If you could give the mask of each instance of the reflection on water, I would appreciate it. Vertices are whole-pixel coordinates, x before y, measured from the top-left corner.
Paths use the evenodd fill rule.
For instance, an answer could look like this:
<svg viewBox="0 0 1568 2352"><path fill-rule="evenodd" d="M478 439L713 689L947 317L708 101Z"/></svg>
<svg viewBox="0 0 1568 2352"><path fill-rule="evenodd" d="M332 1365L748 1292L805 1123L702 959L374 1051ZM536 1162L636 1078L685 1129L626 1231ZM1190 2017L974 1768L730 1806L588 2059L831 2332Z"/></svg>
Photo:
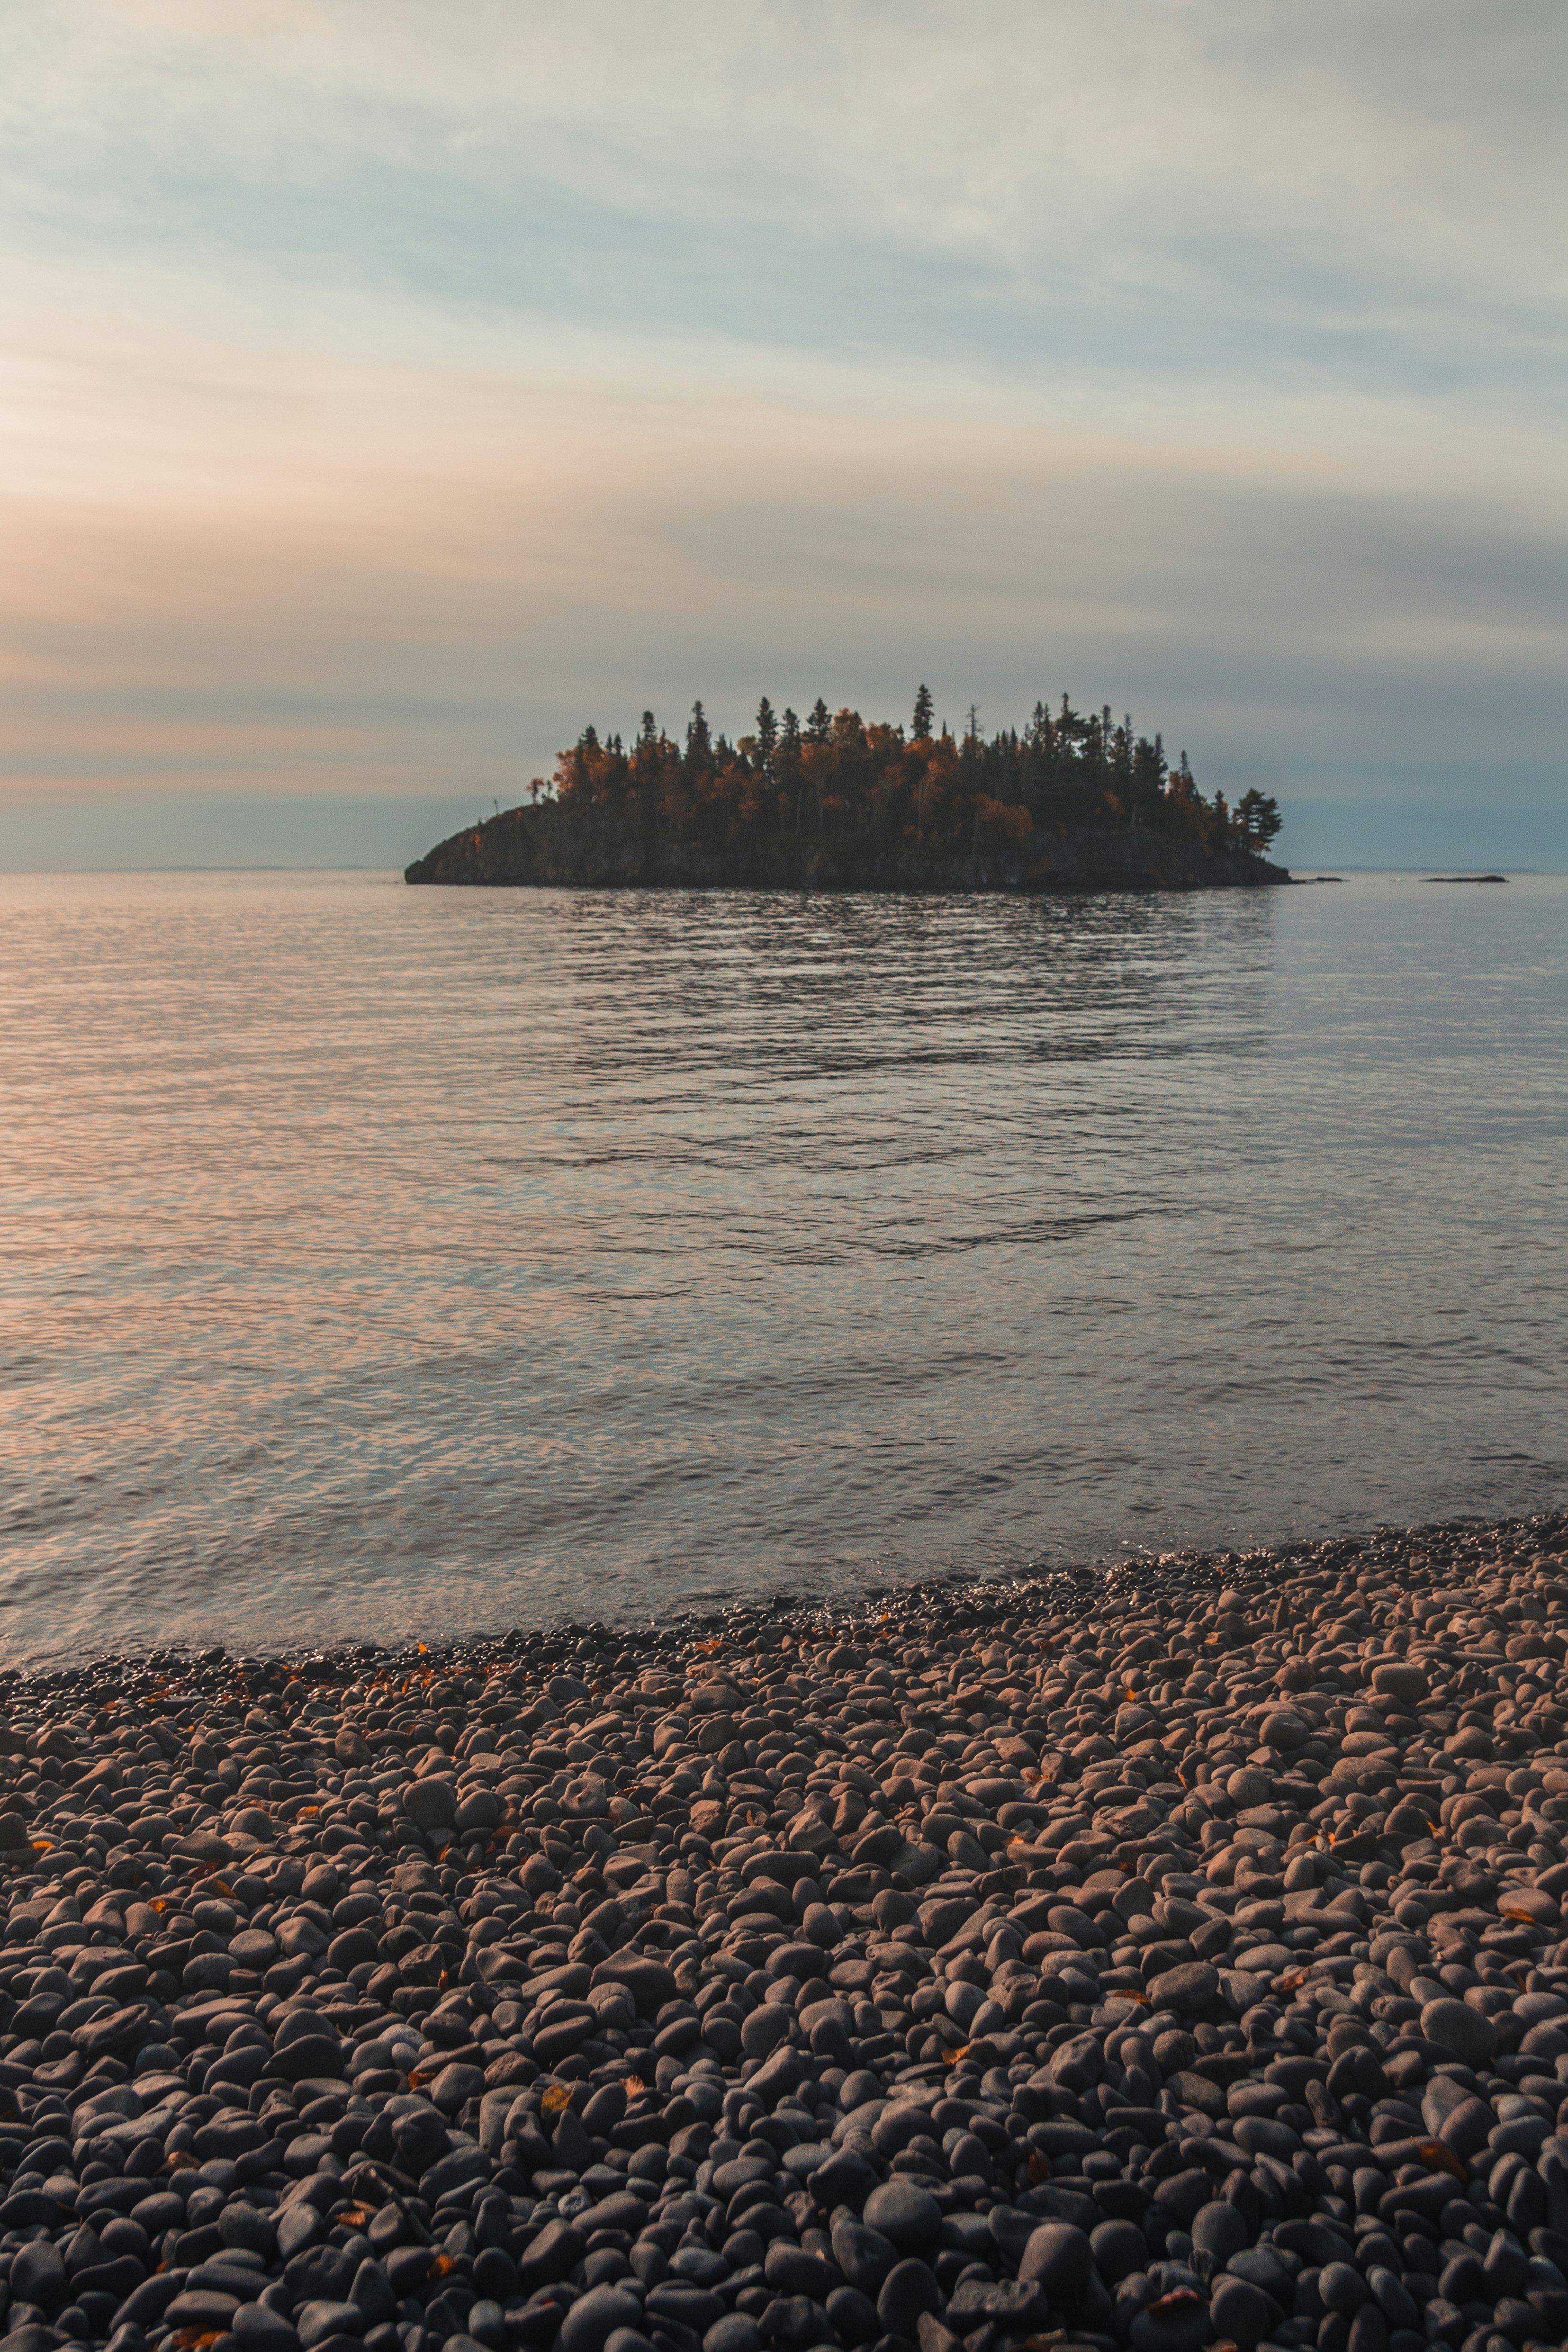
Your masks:
<svg viewBox="0 0 1568 2352"><path fill-rule="evenodd" d="M739 1591L854 1589L887 1578L1562 1501L1564 884L1543 879L1474 895L1366 878L1332 891L1068 901L408 891L380 876L14 878L0 884L5 1411L0 1636L16 1655L207 1634L250 1645L575 1615L637 1616Z"/></svg>

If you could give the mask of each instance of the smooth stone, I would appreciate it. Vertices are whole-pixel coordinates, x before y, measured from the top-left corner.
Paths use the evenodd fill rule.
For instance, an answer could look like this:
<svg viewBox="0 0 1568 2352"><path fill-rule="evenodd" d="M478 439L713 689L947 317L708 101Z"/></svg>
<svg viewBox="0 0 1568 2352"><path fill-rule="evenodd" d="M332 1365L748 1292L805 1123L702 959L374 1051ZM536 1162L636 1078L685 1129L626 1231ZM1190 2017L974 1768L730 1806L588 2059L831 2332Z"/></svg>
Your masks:
<svg viewBox="0 0 1568 2352"><path fill-rule="evenodd" d="M1090 2231L1089 2242L1095 2269L1108 2286L1115 2287L1123 2279L1144 2270L1149 2258L1149 2244L1143 2231L1129 2219L1105 2221Z"/></svg>
<svg viewBox="0 0 1568 2352"><path fill-rule="evenodd" d="M907 2256L931 2247L940 2236L942 2210L933 2197L906 2179L896 2178L875 2189L866 2200L863 2217L866 2229L879 2233L900 2253Z"/></svg>
<svg viewBox="0 0 1568 2352"><path fill-rule="evenodd" d="M943 2301L934 2273L924 2261L908 2256L895 2264L883 2283L877 2302L877 2315L884 2334L912 2340L917 2336L921 2315L939 2314Z"/></svg>
<svg viewBox="0 0 1568 2352"><path fill-rule="evenodd" d="M1215 2281L1211 2298L1211 2321L1217 2335L1235 2343L1240 2352L1257 2352L1257 2347L1268 2334L1279 2307L1258 2285L1240 2278L1225 2276Z"/></svg>
<svg viewBox="0 0 1568 2352"><path fill-rule="evenodd" d="M1081 2230L1065 2221L1044 2223L1031 2234L1019 2264L1019 2279L1026 2282L1037 2282L1054 2297L1076 2294L1087 2285L1093 2268L1092 2239Z"/></svg>
<svg viewBox="0 0 1568 2352"><path fill-rule="evenodd" d="M848 2220L836 2219L831 2227L830 2241L834 2258L847 2284L874 2299L900 2256L892 2243L874 2229Z"/></svg>
<svg viewBox="0 0 1568 2352"><path fill-rule="evenodd" d="M1424 2038L1471 2066L1487 2065L1497 2053L1498 2032L1491 2021L1458 1999L1446 1998L1427 2002L1420 2012L1419 2028Z"/></svg>
<svg viewBox="0 0 1568 2352"><path fill-rule="evenodd" d="M1247 2245L1250 2233L1244 2215L1239 2206L1222 2200L1215 2200L1203 2205L1192 2220L1190 2232L1195 2248L1210 2253L1222 2264Z"/></svg>
<svg viewBox="0 0 1568 2352"><path fill-rule="evenodd" d="M241 2304L229 2323L229 2328L246 2352L299 2352L299 2337L296 2328L287 2317L257 2302Z"/></svg>
<svg viewBox="0 0 1568 2352"><path fill-rule="evenodd" d="M589 2288L572 2304L563 2322L560 2336L561 2352L603 2352L612 2334L618 2328L641 2328L643 2307L637 2298L618 2286L602 2285Z"/></svg>

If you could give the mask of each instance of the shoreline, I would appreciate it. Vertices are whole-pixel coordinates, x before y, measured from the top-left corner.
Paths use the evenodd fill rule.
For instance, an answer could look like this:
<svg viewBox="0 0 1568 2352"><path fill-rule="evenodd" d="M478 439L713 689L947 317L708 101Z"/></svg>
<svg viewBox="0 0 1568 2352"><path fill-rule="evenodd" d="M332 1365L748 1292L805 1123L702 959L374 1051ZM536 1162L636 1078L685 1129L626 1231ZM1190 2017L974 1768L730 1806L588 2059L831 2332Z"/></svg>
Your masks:
<svg viewBox="0 0 1568 2352"><path fill-rule="evenodd" d="M1403 1527L1385 1522L1326 1537L1289 1536L1251 1544L1118 1551L1050 1564L940 1568L907 1580L773 1588L761 1603L724 1595L693 1594L658 1615L592 1620L563 1616L524 1625L479 1625L426 1640L412 1633L379 1645L344 1634L283 1648L232 1649L199 1634L153 1646L109 1646L82 1653L0 1659L0 1717L16 1686L39 1692L103 1675L163 1678L204 1665L314 1675L353 1662L369 1671L433 1673L438 1664L521 1664L537 1646L589 1642L673 1657L699 1640L748 1641L757 1633L799 1639L811 1629L841 1636L909 1613L972 1601L992 1611L1074 1595L1088 1605L1104 1587L1127 1595L1145 1578L1248 1575L1331 1551L1360 1553L1388 1543L1420 1547L1463 1544L1482 1537L1515 1543L1538 1529L1561 1532L1568 1551L1567 1507L1491 1518L1478 1513Z"/></svg>
<svg viewBox="0 0 1568 2352"><path fill-rule="evenodd" d="M570 1627L384 1653L364 1643L295 1660L165 1655L5 1675L0 1848L9 1925L0 1959L0 2257L11 2352L75 2341L239 2352L810 2352L816 2345L995 2352L1041 2334L1109 2352L1311 2345L1340 2352L1560 2343L1568 2329L1568 1513L898 1591L828 1617L816 1601L696 1613L651 1630Z"/></svg>

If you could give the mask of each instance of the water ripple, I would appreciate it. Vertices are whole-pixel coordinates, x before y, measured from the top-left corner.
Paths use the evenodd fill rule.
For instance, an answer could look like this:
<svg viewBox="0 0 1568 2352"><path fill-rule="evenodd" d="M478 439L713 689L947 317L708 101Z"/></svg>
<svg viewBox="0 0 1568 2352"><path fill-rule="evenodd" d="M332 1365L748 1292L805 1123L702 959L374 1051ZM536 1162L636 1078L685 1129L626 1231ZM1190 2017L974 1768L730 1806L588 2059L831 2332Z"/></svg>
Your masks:
<svg viewBox="0 0 1568 2352"><path fill-rule="evenodd" d="M408 891L384 876L13 877L0 884L0 1166L4 1167L0 1643L21 1659L177 1638L279 1645L580 1615L639 1617L690 1601L879 1580L1562 1502L1566 887L1546 877L1470 894L1382 877L1296 894L1066 901Z"/></svg>

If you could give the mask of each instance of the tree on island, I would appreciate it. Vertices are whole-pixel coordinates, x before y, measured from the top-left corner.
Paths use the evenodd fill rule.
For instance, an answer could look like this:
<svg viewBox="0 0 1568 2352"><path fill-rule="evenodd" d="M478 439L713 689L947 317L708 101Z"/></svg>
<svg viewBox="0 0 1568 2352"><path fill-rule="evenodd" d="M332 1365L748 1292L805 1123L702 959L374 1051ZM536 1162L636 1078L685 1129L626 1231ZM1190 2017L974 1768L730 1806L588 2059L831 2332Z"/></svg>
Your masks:
<svg viewBox="0 0 1568 2352"><path fill-rule="evenodd" d="M1039 827L1142 828L1194 838L1207 849L1264 856L1283 824L1275 798L1251 787L1231 812L1222 793L1205 797L1184 751L1172 770L1160 736L1138 734L1130 714L1114 722L1110 707L1081 714L1064 694L1056 711L1037 701L1026 727L983 735L974 710L962 741L935 723L933 700L922 682L915 699L910 728L864 719L849 707L831 714L818 697L804 726L791 708L777 716L765 696L759 704L754 731L733 743L712 733L701 701L694 703L682 748L646 711L631 749L591 727L557 760L553 794L563 804L601 807L649 837L736 848L792 837L872 849L913 846L931 856L1016 849Z"/></svg>
<svg viewBox="0 0 1568 2352"><path fill-rule="evenodd" d="M1236 816L1243 847L1264 856L1282 828L1283 821L1275 798L1251 787L1237 803Z"/></svg>
<svg viewBox="0 0 1568 2352"><path fill-rule="evenodd" d="M778 727L771 704L764 695L759 705L756 725L757 757L763 772L766 776L772 774L773 756L778 742Z"/></svg>

